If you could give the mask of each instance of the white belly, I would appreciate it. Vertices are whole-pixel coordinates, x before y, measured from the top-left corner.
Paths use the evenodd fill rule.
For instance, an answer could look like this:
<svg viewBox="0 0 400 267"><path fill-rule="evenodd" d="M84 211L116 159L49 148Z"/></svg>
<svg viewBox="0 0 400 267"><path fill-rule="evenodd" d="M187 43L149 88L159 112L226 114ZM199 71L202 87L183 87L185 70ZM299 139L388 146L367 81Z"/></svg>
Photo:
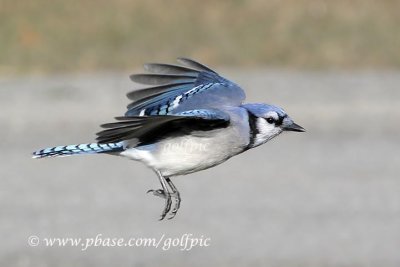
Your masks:
<svg viewBox="0 0 400 267"><path fill-rule="evenodd" d="M233 128L230 127L223 130L217 130L213 133L208 132L206 135L194 135L172 138L163 140L153 145L131 148L120 154L131 159L142 161L151 168L158 170L165 176L169 176L182 175L206 169L219 164L225 161L236 154L241 153L248 142L248 138L242 136Z"/></svg>

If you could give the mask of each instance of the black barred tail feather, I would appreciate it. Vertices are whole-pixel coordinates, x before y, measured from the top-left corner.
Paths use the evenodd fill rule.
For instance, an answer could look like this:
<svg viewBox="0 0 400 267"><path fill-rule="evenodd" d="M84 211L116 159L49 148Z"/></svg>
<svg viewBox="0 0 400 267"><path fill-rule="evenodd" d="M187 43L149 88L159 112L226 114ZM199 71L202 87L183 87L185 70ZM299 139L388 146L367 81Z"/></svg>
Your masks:
<svg viewBox="0 0 400 267"><path fill-rule="evenodd" d="M92 143L87 144L80 144L64 146L58 146L39 150L33 153L33 158L57 157L58 156L66 156L82 154L89 154L106 153L122 151L123 149L123 143L110 143L104 144Z"/></svg>

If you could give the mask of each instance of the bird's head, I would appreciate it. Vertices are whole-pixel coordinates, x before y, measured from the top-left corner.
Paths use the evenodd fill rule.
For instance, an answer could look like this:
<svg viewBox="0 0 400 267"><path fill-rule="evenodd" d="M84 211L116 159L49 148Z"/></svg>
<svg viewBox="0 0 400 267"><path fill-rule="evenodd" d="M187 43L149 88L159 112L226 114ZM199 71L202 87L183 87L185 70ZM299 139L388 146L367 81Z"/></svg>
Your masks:
<svg viewBox="0 0 400 267"><path fill-rule="evenodd" d="M284 131L304 132L306 130L304 128L294 122L286 113L283 109L276 106L265 104L260 104L246 104L242 106L247 109L250 115L249 119L251 131L254 136L252 147L255 147L261 145L278 135Z"/></svg>

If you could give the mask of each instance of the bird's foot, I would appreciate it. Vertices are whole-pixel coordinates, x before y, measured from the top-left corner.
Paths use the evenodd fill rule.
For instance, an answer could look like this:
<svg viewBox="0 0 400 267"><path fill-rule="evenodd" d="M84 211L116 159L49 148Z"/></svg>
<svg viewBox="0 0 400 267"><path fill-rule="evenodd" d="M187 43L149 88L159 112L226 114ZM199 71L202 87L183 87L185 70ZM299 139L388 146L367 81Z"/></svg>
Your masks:
<svg viewBox="0 0 400 267"><path fill-rule="evenodd" d="M171 215L166 219L171 219L175 217L180 206L181 199L179 193L180 192L172 192L172 193L164 191L163 189L159 189L155 190L152 189L147 191L147 193L151 193L154 195L162 198L165 199L165 205L163 211L161 215L160 220L163 220L170 211ZM175 200L174 207L171 211L172 203L172 196Z"/></svg>
<svg viewBox="0 0 400 267"><path fill-rule="evenodd" d="M174 207L171 211L170 213L171 213L170 217L168 217L169 220L175 217L180 206L181 200L180 195L178 191L171 193L171 196L173 196L175 201L174 203Z"/></svg>
<svg viewBox="0 0 400 267"><path fill-rule="evenodd" d="M167 192L162 189L155 190L151 189L152 190L148 190L147 193L153 193L153 195L160 197L164 199L165 199L165 205L160 218L160 221L164 219L170 210L172 204L171 193Z"/></svg>

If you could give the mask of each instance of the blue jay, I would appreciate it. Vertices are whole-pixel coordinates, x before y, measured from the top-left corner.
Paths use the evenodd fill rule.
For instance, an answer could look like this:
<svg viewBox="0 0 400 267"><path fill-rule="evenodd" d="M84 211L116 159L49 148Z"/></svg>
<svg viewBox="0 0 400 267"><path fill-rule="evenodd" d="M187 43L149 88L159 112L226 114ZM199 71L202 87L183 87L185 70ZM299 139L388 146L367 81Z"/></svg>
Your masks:
<svg viewBox="0 0 400 267"><path fill-rule="evenodd" d="M167 218L172 219L179 209L181 200L179 192L170 179L175 176L188 174L210 168L222 163L234 156L263 144L285 131L305 132L304 128L293 122L283 109L273 105L256 103L244 104L245 93L238 85L222 77L212 69L191 59L178 58L179 65L151 63L143 66L150 74L136 74L129 76L133 82L152 86L131 92L126 95L131 101L124 116L116 117L116 122L100 125L105 129L97 133L97 143L60 146L43 149L33 153L33 158L40 158L86 154L107 154L120 156L142 162L155 171L161 184L162 189L147 191L165 200L165 204L160 220Z"/></svg>

